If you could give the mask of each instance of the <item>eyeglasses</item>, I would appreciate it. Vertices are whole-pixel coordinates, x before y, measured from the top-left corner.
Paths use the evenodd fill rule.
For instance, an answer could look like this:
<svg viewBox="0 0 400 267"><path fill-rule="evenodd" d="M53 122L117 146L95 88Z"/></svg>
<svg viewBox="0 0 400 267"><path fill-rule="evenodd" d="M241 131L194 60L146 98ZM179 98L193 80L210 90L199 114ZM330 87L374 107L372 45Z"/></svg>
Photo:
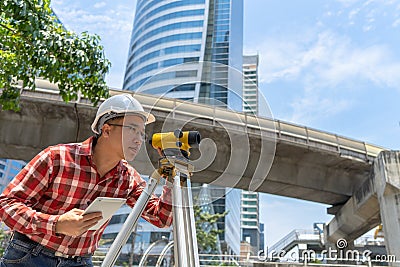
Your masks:
<svg viewBox="0 0 400 267"><path fill-rule="evenodd" d="M145 141L147 138L146 134L143 132L142 132L135 127L130 125L124 125L116 124L106 123L109 125L122 127L128 129L129 133L132 134L139 136L141 139L141 141Z"/></svg>

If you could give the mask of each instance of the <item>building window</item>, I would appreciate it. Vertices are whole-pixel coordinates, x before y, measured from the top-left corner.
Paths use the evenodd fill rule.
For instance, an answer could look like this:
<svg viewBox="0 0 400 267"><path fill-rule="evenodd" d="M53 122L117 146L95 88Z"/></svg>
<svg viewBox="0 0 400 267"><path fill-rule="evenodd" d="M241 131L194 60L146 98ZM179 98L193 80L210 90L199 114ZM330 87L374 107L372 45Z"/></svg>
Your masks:
<svg viewBox="0 0 400 267"><path fill-rule="evenodd" d="M243 214L243 216L242 214L243 218L248 219L257 219L257 215L253 214Z"/></svg>
<svg viewBox="0 0 400 267"><path fill-rule="evenodd" d="M165 232L151 232L150 237L150 243L152 243L162 239L163 237L167 238L169 237L169 233Z"/></svg>
<svg viewBox="0 0 400 267"><path fill-rule="evenodd" d="M125 73L129 73L132 69L136 67L142 63L147 61L153 58L155 58L161 55L165 55L177 53L182 53L187 52L187 53L200 51L201 47L201 45L197 44L199 45L187 45L175 46L166 48L149 53L141 57L130 65ZM130 57L130 60L132 60L132 57Z"/></svg>
<svg viewBox="0 0 400 267"><path fill-rule="evenodd" d="M257 212L257 208L243 208L243 211L248 212Z"/></svg>
<svg viewBox="0 0 400 267"><path fill-rule="evenodd" d="M128 214L123 214L119 215L114 215L111 219L109 223L109 225L116 224L120 224L124 223L128 216Z"/></svg>
<svg viewBox="0 0 400 267"><path fill-rule="evenodd" d="M167 14L152 20L149 22L145 24L140 28L135 31L132 35L131 40L133 40L141 33L152 26L164 21L182 17L190 17L195 16L204 15L204 9L197 9L195 10L186 10Z"/></svg>
<svg viewBox="0 0 400 267"><path fill-rule="evenodd" d="M243 221L243 225L248 226L257 226L257 222L249 221Z"/></svg>
<svg viewBox="0 0 400 267"><path fill-rule="evenodd" d="M160 14L162 11L178 7L180 7L195 4L204 4L205 0L193 0L189 1L179 1L167 4L159 7L149 12L140 18L138 16L138 20L135 21L135 25L142 25L142 24L145 20L150 18L155 15ZM150 7L153 6L149 4L148 6ZM145 13L144 11L142 14Z"/></svg>
<svg viewBox="0 0 400 267"><path fill-rule="evenodd" d="M243 197L245 198L256 199L257 197L257 195L251 194L244 194Z"/></svg>
<svg viewBox="0 0 400 267"><path fill-rule="evenodd" d="M176 41L189 40L201 39L202 37L202 32L195 32L191 33L185 33L172 35L160 38L150 42L144 45L139 48L133 53L132 52L131 58L133 58L137 56L141 53L153 47L158 45Z"/></svg>
<svg viewBox="0 0 400 267"><path fill-rule="evenodd" d="M243 201L243 204L246 205L255 205L258 203L255 201Z"/></svg>
<svg viewBox="0 0 400 267"><path fill-rule="evenodd" d="M180 22L167 25L161 27L153 30L145 34L141 37L139 39L135 40L135 45L134 43L131 48L132 52L136 47L136 44L141 44L145 42L145 40L146 40L158 34L173 30L181 29L198 27L202 27L203 25L203 21L201 20L197 20L199 21L192 21Z"/></svg>

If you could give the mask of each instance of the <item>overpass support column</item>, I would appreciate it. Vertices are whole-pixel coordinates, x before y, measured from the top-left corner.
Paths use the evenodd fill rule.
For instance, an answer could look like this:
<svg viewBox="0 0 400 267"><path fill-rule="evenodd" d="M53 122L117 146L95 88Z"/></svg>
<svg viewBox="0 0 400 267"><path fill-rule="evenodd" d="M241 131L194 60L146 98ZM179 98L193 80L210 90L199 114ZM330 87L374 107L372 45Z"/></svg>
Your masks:
<svg viewBox="0 0 400 267"><path fill-rule="evenodd" d="M389 255L395 255L397 263L390 265L393 266L400 266L400 151L382 151L378 156L374 163L374 170L375 189L377 194L380 207L381 220L382 220L387 253Z"/></svg>

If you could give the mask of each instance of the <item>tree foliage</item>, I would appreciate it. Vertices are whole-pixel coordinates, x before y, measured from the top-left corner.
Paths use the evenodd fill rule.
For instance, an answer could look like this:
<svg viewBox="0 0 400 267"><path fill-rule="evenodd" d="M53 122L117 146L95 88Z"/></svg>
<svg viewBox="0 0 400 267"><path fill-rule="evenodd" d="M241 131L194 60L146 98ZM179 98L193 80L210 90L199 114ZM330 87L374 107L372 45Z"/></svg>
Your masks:
<svg viewBox="0 0 400 267"><path fill-rule="evenodd" d="M0 258L4 253L9 241L11 233L9 230L5 230L5 227L3 223L0 223Z"/></svg>
<svg viewBox="0 0 400 267"><path fill-rule="evenodd" d="M1 0L0 5L0 86L2 90L0 97L0 103L3 109L10 109L17 110L19 107L20 91L18 83L28 88L35 89L35 76L58 84L62 98L66 102L78 99L78 92L95 104L103 97L108 97L108 89L104 81L105 75L109 70L111 64L105 57L103 48L100 44L100 38L96 35L91 35L86 32L79 35L65 29L50 7L50 0Z"/></svg>
<svg viewBox="0 0 400 267"><path fill-rule="evenodd" d="M217 230L216 225L217 221L226 216L228 212L226 211L223 213L211 214L202 210L201 206L194 206L194 213L196 229L197 241L200 254L201 253L213 253L217 248L218 234L223 232L223 230Z"/></svg>

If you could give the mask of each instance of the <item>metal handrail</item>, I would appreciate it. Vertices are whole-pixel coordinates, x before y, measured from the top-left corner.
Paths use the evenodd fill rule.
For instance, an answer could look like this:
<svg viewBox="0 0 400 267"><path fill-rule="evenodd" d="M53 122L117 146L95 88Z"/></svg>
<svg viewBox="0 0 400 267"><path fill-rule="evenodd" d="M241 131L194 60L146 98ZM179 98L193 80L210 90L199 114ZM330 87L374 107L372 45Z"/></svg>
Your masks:
<svg viewBox="0 0 400 267"><path fill-rule="evenodd" d="M320 239L320 235L318 234L315 233L317 232L310 230L303 230L295 229L285 236L279 241L275 244L269 248L269 251L274 251L276 252L281 250L286 246L293 242L300 241L304 239L300 239L300 235L304 234L311 235L315 235L319 237Z"/></svg>
<svg viewBox="0 0 400 267"><path fill-rule="evenodd" d="M160 267L163 260L164 260L165 256L168 251L168 250L172 248L174 244L174 241L170 241L164 248L161 252L160 255L158 259L155 267Z"/></svg>
<svg viewBox="0 0 400 267"><path fill-rule="evenodd" d="M141 267L147 266L145 264L145 263L147 259L150 254L150 251L158 244L162 242L166 242L169 240L165 239L162 239L158 240L149 245L149 246L143 254L143 255L140 261L138 266Z"/></svg>

